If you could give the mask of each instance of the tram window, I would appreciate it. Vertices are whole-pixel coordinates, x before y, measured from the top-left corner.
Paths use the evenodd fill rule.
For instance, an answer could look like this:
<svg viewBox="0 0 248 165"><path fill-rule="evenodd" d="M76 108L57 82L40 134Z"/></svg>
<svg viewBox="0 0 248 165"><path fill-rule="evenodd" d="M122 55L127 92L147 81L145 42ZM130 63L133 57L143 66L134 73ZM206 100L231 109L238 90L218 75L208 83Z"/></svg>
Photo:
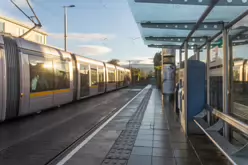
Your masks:
<svg viewBox="0 0 248 165"><path fill-rule="evenodd" d="M222 88L223 90L222 81L222 76L215 76L217 77L211 76L210 79L210 104L212 107L217 109L218 110L223 111L223 102L222 97L223 99L223 95Z"/></svg>
<svg viewBox="0 0 248 165"><path fill-rule="evenodd" d="M98 72L99 82L104 82L104 72L103 68L98 68Z"/></svg>
<svg viewBox="0 0 248 165"><path fill-rule="evenodd" d="M241 81L240 75L241 77L240 72L240 66L234 66L233 69L233 80L236 81Z"/></svg>
<svg viewBox="0 0 248 165"><path fill-rule="evenodd" d="M88 67L89 69L88 65L85 65L81 64L80 67L80 73L85 74L89 74L88 71L89 71Z"/></svg>
<svg viewBox="0 0 248 165"><path fill-rule="evenodd" d="M110 70L109 68L108 73L108 82L110 83L114 83L115 81L115 74L114 70Z"/></svg>
<svg viewBox="0 0 248 165"><path fill-rule="evenodd" d="M53 90L53 80L54 74L53 69L53 65L52 61L45 61L44 59L38 58L30 57L30 61L29 59L30 65L29 63L30 69L30 91L31 93L38 92Z"/></svg>
<svg viewBox="0 0 248 165"><path fill-rule="evenodd" d="M69 66L69 63L66 61L62 61L58 60L60 61L56 61L54 62L55 78L55 89L65 89L70 88Z"/></svg>
<svg viewBox="0 0 248 165"><path fill-rule="evenodd" d="M121 81L121 71L119 69L118 74L118 81Z"/></svg>
<svg viewBox="0 0 248 165"><path fill-rule="evenodd" d="M90 91L89 90L89 66L86 64L80 64L80 95L81 97L88 96Z"/></svg>
<svg viewBox="0 0 248 165"><path fill-rule="evenodd" d="M121 81L124 81L124 73L125 72L121 71Z"/></svg>
<svg viewBox="0 0 248 165"><path fill-rule="evenodd" d="M91 85L97 85L98 84L97 79L97 69L91 68Z"/></svg>

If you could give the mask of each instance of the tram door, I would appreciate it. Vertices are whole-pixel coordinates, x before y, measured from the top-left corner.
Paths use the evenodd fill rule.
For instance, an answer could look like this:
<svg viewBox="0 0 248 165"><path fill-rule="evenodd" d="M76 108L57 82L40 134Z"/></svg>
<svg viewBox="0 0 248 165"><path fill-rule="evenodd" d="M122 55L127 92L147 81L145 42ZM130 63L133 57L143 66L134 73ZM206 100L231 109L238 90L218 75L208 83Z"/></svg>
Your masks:
<svg viewBox="0 0 248 165"><path fill-rule="evenodd" d="M89 81L89 66L85 64L80 64L80 97L82 97L89 96L90 92Z"/></svg>

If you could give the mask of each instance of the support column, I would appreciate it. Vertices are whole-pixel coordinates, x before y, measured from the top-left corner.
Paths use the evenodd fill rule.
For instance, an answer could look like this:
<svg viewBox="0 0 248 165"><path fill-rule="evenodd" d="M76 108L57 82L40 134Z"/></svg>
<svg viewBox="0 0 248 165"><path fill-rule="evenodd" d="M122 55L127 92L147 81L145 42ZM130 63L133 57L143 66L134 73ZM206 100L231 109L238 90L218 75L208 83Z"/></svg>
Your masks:
<svg viewBox="0 0 248 165"><path fill-rule="evenodd" d="M175 63L175 58L176 50L174 49L163 49L162 54L162 75L163 79L162 84L163 88L162 93L167 96L168 96L169 99L172 99L174 95L175 87L176 68Z"/></svg>
<svg viewBox="0 0 248 165"><path fill-rule="evenodd" d="M228 101L229 113L233 112L233 51L232 40L229 36L229 51L228 49L229 57L229 81L228 92L229 90ZM230 140L232 138L231 135L231 128L229 129L230 133L229 131L229 136Z"/></svg>
<svg viewBox="0 0 248 165"><path fill-rule="evenodd" d="M206 62L206 72L207 88L207 104L210 105L210 55L211 43L209 42L207 42L207 47ZM207 118L208 123L210 126L211 122L211 113L212 112L208 111Z"/></svg>
<svg viewBox="0 0 248 165"><path fill-rule="evenodd" d="M196 60L198 60L199 62L200 58L200 49L196 48Z"/></svg>
<svg viewBox="0 0 248 165"><path fill-rule="evenodd" d="M182 49L180 49L179 52L179 67L178 76L179 76L178 79L180 83L180 72L182 59ZM182 85L181 83L180 86Z"/></svg>
<svg viewBox="0 0 248 165"><path fill-rule="evenodd" d="M229 65L228 58L229 60L228 55L228 33L227 29L224 29L222 35L223 33L223 111L225 114L229 114L230 110L229 112L230 109L228 105L229 101L229 89L228 91L229 83L229 74L228 63ZM228 124L225 121L224 128L224 135L228 140L229 138L230 133Z"/></svg>
<svg viewBox="0 0 248 165"><path fill-rule="evenodd" d="M188 101L187 94L188 96L187 87L188 89L187 84L187 79L188 63L188 41L186 41L184 46L185 56L184 65L183 82L183 105L182 109L183 108L182 112L181 121L183 121L182 125L184 130L187 135L188 132L188 127L187 129L188 124L187 119L187 99Z"/></svg>

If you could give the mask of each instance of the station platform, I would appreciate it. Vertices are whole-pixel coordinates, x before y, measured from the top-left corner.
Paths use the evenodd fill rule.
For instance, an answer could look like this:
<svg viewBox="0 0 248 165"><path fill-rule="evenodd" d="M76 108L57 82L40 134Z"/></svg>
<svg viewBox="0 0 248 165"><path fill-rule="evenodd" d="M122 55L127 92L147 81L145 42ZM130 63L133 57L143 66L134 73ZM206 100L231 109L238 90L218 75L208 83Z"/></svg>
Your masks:
<svg viewBox="0 0 248 165"><path fill-rule="evenodd" d="M114 113L122 107L145 87L136 85L110 92L65 105L44 111L38 114L35 114L0 123L0 165L48 165L56 163L57 158L61 155L63 158L63 153L73 148L75 142L85 138L96 128L109 116Z"/></svg>
<svg viewBox="0 0 248 165"><path fill-rule="evenodd" d="M173 108L170 103L166 103L158 90L150 85L148 85L137 95L122 108L108 121L101 127L93 133L90 137L86 139L56 164L59 165L113 165L199 165L223 165L228 164L228 162L218 149L214 145L205 135L194 135L187 137L185 135L178 120L177 115L173 112Z"/></svg>

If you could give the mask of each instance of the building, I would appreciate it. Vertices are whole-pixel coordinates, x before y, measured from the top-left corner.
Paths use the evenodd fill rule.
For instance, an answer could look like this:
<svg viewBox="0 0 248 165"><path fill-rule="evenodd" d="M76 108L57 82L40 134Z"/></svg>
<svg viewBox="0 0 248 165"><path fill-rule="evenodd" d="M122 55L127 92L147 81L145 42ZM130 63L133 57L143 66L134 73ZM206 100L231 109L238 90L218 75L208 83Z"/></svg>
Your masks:
<svg viewBox="0 0 248 165"><path fill-rule="evenodd" d="M32 26L26 25L21 22L15 20L2 16L0 16L0 33L5 33L10 34L13 36L18 37L25 33L26 32L30 29L32 28ZM28 40L42 44L46 44L47 40L47 33L39 29L35 29L25 36L24 38Z"/></svg>

